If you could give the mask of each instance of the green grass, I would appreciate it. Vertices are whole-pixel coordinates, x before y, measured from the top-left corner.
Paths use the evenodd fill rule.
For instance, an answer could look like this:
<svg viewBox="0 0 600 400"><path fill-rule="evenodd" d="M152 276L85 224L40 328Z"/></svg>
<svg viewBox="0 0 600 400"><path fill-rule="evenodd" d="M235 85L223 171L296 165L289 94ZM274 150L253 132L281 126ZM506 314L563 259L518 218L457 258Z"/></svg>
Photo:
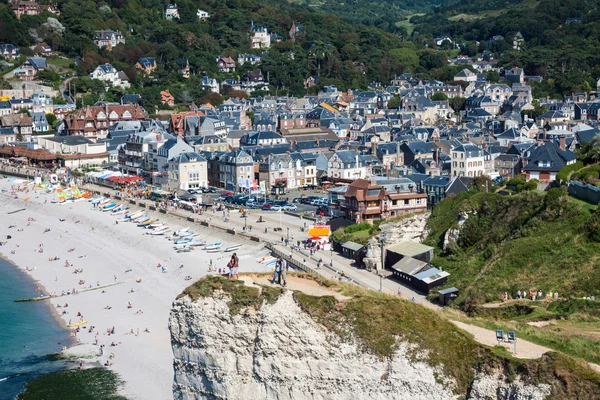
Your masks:
<svg viewBox="0 0 600 400"><path fill-rule="evenodd" d="M458 14L448 17L448 20L453 21L459 21L462 19L466 21L471 21L484 18L497 17L509 12L515 11L526 12L530 12L534 9L540 4L540 0L524 0L517 4L506 5L501 8L495 9L484 9L480 11L473 13L462 13Z"/></svg>
<svg viewBox="0 0 600 400"><path fill-rule="evenodd" d="M126 400L125 397L117 395L117 391L122 384L116 373L106 369L94 368L95 369L75 370L70 370L57 372L41 376L32 380L27 383L25 391L17 396L17 400L56 400L60 399L87 400Z"/></svg>
<svg viewBox="0 0 600 400"><path fill-rule="evenodd" d="M410 19L414 16L422 16L426 14L422 13L414 13L416 14L411 14L407 16L404 20L396 22L395 26L399 28L404 27L406 30L408 35L411 35L414 30L415 25L410 22Z"/></svg>
<svg viewBox="0 0 600 400"><path fill-rule="evenodd" d="M46 60L49 64L64 68L68 68L73 64L73 60L67 58L57 57L51 57Z"/></svg>
<svg viewBox="0 0 600 400"><path fill-rule="evenodd" d="M265 301L270 304L274 303L281 293L281 288L265 286L260 287L250 287L245 285L243 281L239 280L226 279L219 276L209 276L198 281L188 287L177 297L178 299L187 295L195 301L200 298L212 296L215 291L221 291L231 296L230 302L228 303L231 315L239 314L245 308L252 307L259 310Z"/></svg>

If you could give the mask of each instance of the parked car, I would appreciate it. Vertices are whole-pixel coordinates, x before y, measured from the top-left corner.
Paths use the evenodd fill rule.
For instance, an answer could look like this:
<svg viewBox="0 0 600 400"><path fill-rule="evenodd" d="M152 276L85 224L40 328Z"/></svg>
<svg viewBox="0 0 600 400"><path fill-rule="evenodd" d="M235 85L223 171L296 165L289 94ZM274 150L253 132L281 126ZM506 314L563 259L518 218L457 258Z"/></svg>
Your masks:
<svg viewBox="0 0 600 400"><path fill-rule="evenodd" d="M294 203L298 203L301 202L302 198L294 198L292 202Z"/></svg>
<svg viewBox="0 0 600 400"><path fill-rule="evenodd" d="M298 207L294 204L287 204L283 206L283 209L286 211L297 211Z"/></svg>
<svg viewBox="0 0 600 400"><path fill-rule="evenodd" d="M226 199L231 197L234 195L230 192L223 192L217 199L221 201L226 200Z"/></svg>
<svg viewBox="0 0 600 400"><path fill-rule="evenodd" d="M216 193L216 189L213 187L209 187L208 189L208 193Z"/></svg>
<svg viewBox="0 0 600 400"><path fill-rule="evenodd" d="M190 194L195 194L198 192L194 189L189 189L186 191Z"/></svg>
<svg viewBox="0 0 600 400"><path fill-rule="evenodd" d="M267 211L271 210L272 206L273 205L266 203L268 204L264 204L261 208L263 211Z"/></svg>

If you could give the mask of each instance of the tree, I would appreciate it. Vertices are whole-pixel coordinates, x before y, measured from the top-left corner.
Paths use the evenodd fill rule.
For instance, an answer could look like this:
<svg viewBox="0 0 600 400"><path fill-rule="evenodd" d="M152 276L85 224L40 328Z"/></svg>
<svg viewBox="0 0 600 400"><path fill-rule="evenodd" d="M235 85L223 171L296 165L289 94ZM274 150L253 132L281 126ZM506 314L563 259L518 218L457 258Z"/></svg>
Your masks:
<svg viewBox="0 0 600 400"><path fill-rule="evenodd" d="M388 105L387 103L388 108L396 108L400 107L401 103L401 101L398 95L394 95L394 97L388 101Z"/></svg>
<svg viewBox="0 0 600 400"><path fill-rule="evenodd" d="M46 113L45 115L49 125L53 130L55 126L58 121L57 117L52 113Z"/></svg>
<svg viewBox="0 0 600 400"><path fill-rule="evenodd" d="M466 99L462 97L455 97L450 99L449 98L449 103L453 110L457 113L462 110L464 109L464 104L465 106Z"/></svg>
<svg viewBox="0 0 600 400"><path fill-rule="evenodd" d="M413 49L407 48L397 48L389 51L388 53L391 58L395 64L397 68L401 69L401 71L409 71L413 72L418 67L419 63L419 57Z"/></svg>
<svg viewBox="0 0 600 400"><path fill-rule="evenodd" d="M440 92L436 92L431 96L431 100L434 101L443 101L448 100L448 96L444 93Z"/></svg>

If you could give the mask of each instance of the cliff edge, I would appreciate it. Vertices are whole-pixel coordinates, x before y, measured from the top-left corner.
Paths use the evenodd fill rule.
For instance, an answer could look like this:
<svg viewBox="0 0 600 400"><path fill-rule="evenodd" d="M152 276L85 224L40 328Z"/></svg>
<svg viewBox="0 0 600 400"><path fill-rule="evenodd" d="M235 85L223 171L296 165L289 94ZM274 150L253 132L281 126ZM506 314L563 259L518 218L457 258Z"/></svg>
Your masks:
<svg viewBox="0 0 600 400"><path fill-rule="evenodd" d="M472 341L468 336L434 312L412 303L384 295L303 275L288 276L288 288L270 286L265 275L246 275L238 282L215 277L205 278L188 287L174 303L170 317L170 327L174 357L174 378L173 391L175 399L282 399L457 399L461 398L486 399L517 399L540 400L552 396L559 398L574 388L565 387L564 379L544 380L542 376L553 376L554 372L545 374L540 373L541 368L553 368L553 357L535 363L517 362L506 359Z"/></svg>

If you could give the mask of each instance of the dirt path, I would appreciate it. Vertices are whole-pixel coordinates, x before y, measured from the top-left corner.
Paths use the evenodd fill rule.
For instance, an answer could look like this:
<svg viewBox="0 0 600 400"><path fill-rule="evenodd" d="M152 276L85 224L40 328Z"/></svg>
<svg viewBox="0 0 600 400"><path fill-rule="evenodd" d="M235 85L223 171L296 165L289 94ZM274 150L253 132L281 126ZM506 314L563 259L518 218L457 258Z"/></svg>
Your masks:
<svg viewBox="0 0 600 400"><path fill-rule="evenodd" d="M491 330L453 320L450 321L461 329L472 334L475 340L482 344L492 347L499 345L507 348L511 352L514 357L525 359L535 359L540 358L543 354L552 350L548 348L517 338L516 354L514 351L514 344L510 343L498 342L496 339L496 332Z"/></svg>

